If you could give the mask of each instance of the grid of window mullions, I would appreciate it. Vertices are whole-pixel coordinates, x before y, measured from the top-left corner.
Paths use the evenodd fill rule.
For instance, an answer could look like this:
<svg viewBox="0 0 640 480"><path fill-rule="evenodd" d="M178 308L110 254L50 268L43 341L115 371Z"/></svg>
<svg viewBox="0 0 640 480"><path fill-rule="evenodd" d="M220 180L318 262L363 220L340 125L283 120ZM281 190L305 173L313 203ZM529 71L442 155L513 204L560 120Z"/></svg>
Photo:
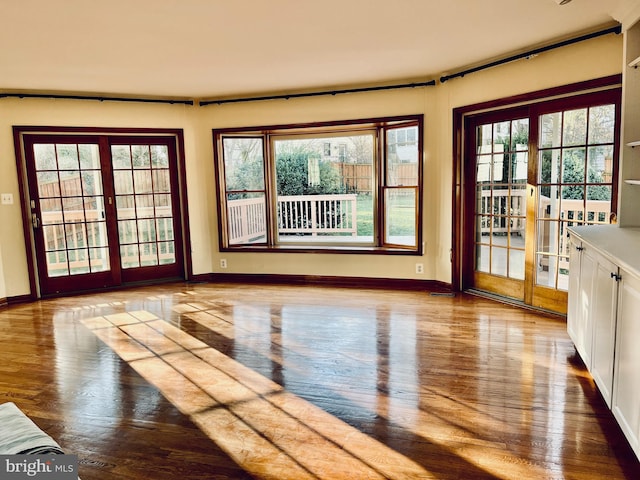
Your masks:
<svg viewBox="0 0 640 480"><path fill-rule="evenodd" d="M222 206L223 229L221 233L221 248L233 246L276 246L300 242L311 248L329 247L333 244L414 249L418 248L420 202L416 201L410 235L415 239L408 244L386 243L382 234L382 219L385 215L384 200L377 200L385 187L387 179L378 177L379 172L386 171L387 154L376 146L383 144L386 133L394 130L411 129L415 138L414 142L400 142L399 146L413 146L416 150L411 161L416 164L415 177L410 183L419 191L421 168L419 141L421 137L421 121L416 119L397 121L382 120L372 123L348 123L338 128L333 124L327 129L319 125L315 127L305 127L305 133L293 126L277 128L268 132L263 129L227 129L219 133L214 131L214 143L217 147L219 162L218 176L224 196L220 198ZM343 207L347 204L339 203L341 220L329 220L322 224L322 232L314 233L315 223L312 219L314 213L323 216L334 207L324 208L329 204L318 202L310 205L284 204L291 201L278 191L275 152L275 141L319 139L319 158L344 150L343 161L347 160L346 144L339 142L333 144L322 139L365 135L372 134L372 156L370 184L367 184L366 193L373 196L371 203L372 212L368 215L374 222L373 232L358 237L359 225L351 219L356 207ZM264 185L269 187L263 190L246 190L228 189L228 183L239 184L232 172L245 158L237 157L234 142L260 140L263 146L261 162ZM265 195L261 200L264 207L264 234L249 241L246 233L248 220L236 214L238 200L248 199L250 193ZM282 232L280 227L289 225L292 218L285 218L287 214L308 226L307 231ZM350 181L353 177L343 175L345 188L351 193ZM354 239L346 238L354 235Z"/></svg>
<svg viewBox="0 0 640 480"><path fill-rule="evenodd" d="M166 227L172 227L171 215L159 215L158 210L158 195L165 195L171 192L158 192L159 188L153 171L161 171L168 172L168 168L153 167L151 145L136 145L146 149L148 162L148 167L134 165L133 145L117 145L127 148L131 166L114 165L114 177L125 175L130 188L125 187L125 191L117 192L124 187L116 181L115 185L116 189L115 193L122 268L135 268L141 266L154 266L164 263L161 254L166 253L170 263L173 250L173 236ZM161 240L162 230L165 238ZM128 208L132 212L125 212Z"/></svg>
<svg viewBox="0 0 640 480"><path fill-rule="evenodd" d="M40 160L36 157L36 175L38 179L38 188L40 199L40 208L48 272L49 276L74 275L108 270L108 249L104 218L95 217L105 198L93 191L91 195L86 194L83 173L93 172L95 181L101 183L102 179L99 168L83 168L80 161L81 155L78 144L40 144L41 147L53 146L55 163L43 169ZM76 168L62 168L61 151L63 147L68 150L67 156L73 147ZM48 186L41 182L43 175L52 179L48 182ZM93 203L96 208L88 210L87 206ZM52 204L60 208L52 208ZM103 235L98 235L101 230Z"/></svg>

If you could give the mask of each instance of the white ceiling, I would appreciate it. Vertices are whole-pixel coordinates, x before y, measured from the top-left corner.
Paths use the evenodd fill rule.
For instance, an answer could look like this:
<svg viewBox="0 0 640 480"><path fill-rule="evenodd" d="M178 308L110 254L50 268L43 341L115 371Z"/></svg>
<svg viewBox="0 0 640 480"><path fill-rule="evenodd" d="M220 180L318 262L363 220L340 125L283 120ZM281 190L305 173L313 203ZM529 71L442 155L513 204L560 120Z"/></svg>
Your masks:
<svg viewBox="0 0 640 480"><path fill-rule="evenodd" d="M170 97L175 98L215 98L318 89L328 89L406 81L427 81L477 63L610 26L637 5L638 0L577 0L560 7L557 0L110 0L0 0L0 92L35 91Z"/></svg>

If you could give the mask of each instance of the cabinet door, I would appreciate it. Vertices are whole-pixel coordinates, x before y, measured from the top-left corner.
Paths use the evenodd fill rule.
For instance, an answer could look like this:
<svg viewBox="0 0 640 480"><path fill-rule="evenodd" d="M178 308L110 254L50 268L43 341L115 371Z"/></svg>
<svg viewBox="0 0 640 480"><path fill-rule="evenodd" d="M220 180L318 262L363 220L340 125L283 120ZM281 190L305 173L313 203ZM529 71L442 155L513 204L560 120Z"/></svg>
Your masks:
<svg viewBox="0 0 640 480"><path fill-rule="evenodd" d="M590 311L592 307L592 290L597 269L597 262L594 254L589 254L591 247L582 245L583 249L574 254L574 260L579 257L579 268L575 269L570 265L570 275L572 270L579 272L579 278L574 280L575 295L571 291L570 298L576 304L572 307L575 313L568 320L568 331L573 341L576 348L586 367L591 371L592 357L593 327L590 316Z"/></svg>
<svg viewBox="0 0 640 480"><path fill-rule="evenodd" d="M639 434L640 430L640 349L638 345L640 337L640 279L622 269L620 273L622 278L619 284L618 311L616 343L615 372L612 410L621 427L637 456L640 456Z"/></svg>
<svg viewBox="0 0 640 480"><path fill-rule="evenodd" d="M584 255L593 255L595 261L595 272L592 289L592 305L589 313L591 321L593 339L591 357L591 373L593 378L608 406L611 407L611 401L613 382L617 298L618 288L618 267L600 255L594 255L589 252Z"/></svg>
<svg viewBox="0 0 640 480"><path fill-rule="evenodd" d="M582 316L584 313L581 307L580 282L580 276L582 252L582 242L571 234L569 249L569 273L568 296L567 321L567 331L569 336L575 344L581 343L583 334L581 328L583 324Z"/></svg>

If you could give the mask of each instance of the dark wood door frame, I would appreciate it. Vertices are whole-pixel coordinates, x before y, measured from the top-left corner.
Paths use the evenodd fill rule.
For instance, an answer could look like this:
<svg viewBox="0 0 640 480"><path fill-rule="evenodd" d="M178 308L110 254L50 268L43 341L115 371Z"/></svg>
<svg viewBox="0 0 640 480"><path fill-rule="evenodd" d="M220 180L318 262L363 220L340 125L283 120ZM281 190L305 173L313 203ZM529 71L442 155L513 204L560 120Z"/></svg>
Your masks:
<svg viewBox="0 0 640 480"><path fill-rule="evenodd" d="M39 134L48 135L63 135L112 136L125 135L131 137L158 136L173 137L175 142L178 191L176 193L179 203L181 234L181 259L184 266L183 270L184 280L193 278L189 221L187 198L186 169L183 129L153 128L78 127L32 126L13 126L14 145L23 223L23 236L25 243L30 288L29 299L34 300L42 296L39 287L37 269L35 259L35 241L32 228L31 219L30 197L27 180L26 162L23 136Z"/></svg>
<svg viewBox="0 0 640 480"><path fill-rule="evenodd" d="M463 258L470 253L465 251L464 236L466 220L463 215L466 198L464 192L468 172L465 169L466 152L468 151L466 128L467 117L477 113L506 109L531 104L556 97L567 97L593 91L609 89L621 85L623 75L617 74L611 76L565 85L537 91L460 107L453 109L453 144L452 207L453 217L451 246L452 278L451 283L453 290L461 291L468 287L468 279L467 272L463 271L464 263Z"/></svg>

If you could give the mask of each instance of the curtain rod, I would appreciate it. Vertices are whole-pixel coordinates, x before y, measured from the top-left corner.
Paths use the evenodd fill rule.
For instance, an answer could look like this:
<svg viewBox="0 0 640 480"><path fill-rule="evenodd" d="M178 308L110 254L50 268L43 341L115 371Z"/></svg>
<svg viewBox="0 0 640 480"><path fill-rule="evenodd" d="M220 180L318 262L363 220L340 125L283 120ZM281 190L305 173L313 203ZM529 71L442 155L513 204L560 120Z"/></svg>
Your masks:
<svg viewBox="0 0 640 480"><path fill-rule="evenodd" d="M543 47L495 61L486 64L449 75L440 76L440 82L444 83L449 80L458 77L464 77L465 75L507 63L524 58L528 58L547 51L557 48L580 42L601 36L611 34L611 33L620 34L623 28L620 25L585 35L559 42Z"/></svg>
<svg viewBox="0 0 640 480"><path fill-rule="evenodd" d="M320 96L366 92L374 91L432 86L436 84L436 80L431 80L426 82L399 84L385 86L367 87L327 91L273 95L253 97L236 98L215 100L203 101L198 102L200 106L205 106L213 104L221 105L222 104L272 100Z"/></svg>
<svg viewBox="0 0 640 480"><path fill-rule="evenodd" d="M162 99L140 98L120 97L98 96L71 95L59 94L46 94L24 93L4 93L0 92L0 98L35 98L58 99L88 100L105 101L133 102L154 103L194 105L194 100L178 100Z"/></svg>

